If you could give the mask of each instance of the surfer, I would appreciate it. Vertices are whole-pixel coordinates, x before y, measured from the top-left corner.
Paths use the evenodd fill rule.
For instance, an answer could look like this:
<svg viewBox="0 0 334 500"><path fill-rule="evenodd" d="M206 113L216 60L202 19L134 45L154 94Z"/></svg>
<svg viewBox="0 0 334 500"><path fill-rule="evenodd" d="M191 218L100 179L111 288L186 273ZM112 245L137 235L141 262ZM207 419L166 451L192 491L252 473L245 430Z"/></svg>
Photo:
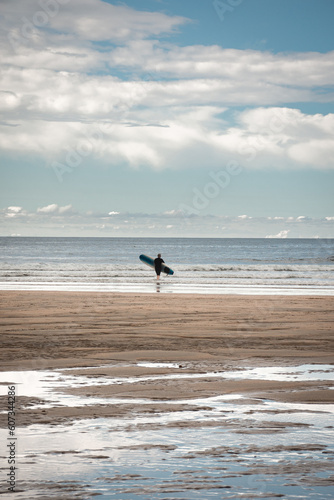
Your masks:
<svg viewBox="0 0 334 500"><path fill-rule="evenodd" d="M161 256L160 252L157 257L154 261L155 271L157 275L157 280L161 279L160 278L162 263L164 263L164 261L161 257Z"/></svg>

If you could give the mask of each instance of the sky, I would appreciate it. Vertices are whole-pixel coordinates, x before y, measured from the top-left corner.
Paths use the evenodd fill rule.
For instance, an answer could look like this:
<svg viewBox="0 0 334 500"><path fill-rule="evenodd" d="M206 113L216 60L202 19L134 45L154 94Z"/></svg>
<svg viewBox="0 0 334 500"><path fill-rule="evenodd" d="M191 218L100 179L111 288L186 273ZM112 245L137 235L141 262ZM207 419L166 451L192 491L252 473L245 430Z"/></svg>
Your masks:
<svg viewBox="0 0 334 500"><path fill-rule="evenodd" d="M329 0L129 0L122 2L111 0L0 0L0 107L0 236L116 236L334 238L334 59L333 34L334 2Z"/></svg>

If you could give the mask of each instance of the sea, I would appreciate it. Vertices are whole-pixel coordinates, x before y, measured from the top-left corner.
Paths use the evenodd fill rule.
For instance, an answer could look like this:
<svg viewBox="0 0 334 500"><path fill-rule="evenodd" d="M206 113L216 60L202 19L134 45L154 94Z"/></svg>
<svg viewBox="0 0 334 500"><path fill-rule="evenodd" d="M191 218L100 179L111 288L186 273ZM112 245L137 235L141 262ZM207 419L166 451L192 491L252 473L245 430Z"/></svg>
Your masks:
<svg viewBox="0 0 334 500"><path fill-rule="evenodd" d="M212 238L105 238L55 237L0 237L0 290L41 290L157 293L252 294L311 295L334 295L334 239ZM174 272L173 276L163 275L158 283L154 271L139 260L140 253L155 257L160 252L164 261Z"/></svg>

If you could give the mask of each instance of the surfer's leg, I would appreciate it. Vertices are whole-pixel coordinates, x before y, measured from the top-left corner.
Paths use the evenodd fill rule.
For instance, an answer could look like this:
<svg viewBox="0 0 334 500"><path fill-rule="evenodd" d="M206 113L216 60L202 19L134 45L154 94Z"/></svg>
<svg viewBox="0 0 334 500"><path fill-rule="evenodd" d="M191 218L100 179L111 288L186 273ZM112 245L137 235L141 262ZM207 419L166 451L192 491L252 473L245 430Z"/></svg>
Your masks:
<svg viewBox="0 0 334 500"><path fill-rule="evenodd" d="M156 265L158 266L155 266L155 271L157 276L157 280L161 279L160 278L161 270L160 266Z"/></svg>

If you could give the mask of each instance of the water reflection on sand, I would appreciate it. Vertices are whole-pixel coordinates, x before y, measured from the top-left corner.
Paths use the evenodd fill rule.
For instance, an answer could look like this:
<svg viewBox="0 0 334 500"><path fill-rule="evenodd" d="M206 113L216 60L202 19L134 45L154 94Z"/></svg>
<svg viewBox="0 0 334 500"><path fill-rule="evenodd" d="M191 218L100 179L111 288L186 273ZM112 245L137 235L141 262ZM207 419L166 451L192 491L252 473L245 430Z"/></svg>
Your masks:
<svg viewBox="0 0 334 500"><path fill-rule="evenodd" d="M276 498L333 498L334 477L332 473L334 462L333 424L334 404L280 402L238 394L232 394L170 401L162 412L162 405L167 402L138 397L92 397L63 393L61 388L102 385L145 383L157 380L173 380L181 377L202 378L261 378L270 376L282 381L293 380L332 381L334 369L332 365L306 365L295 367L265 367L202 373L177 373L179 364L140 363L136 366L152 370L152 375L125 377L94 376L82 369L1 373L1 394L5 396L8 382L16 384L18 396L26 398L26 409L21 408L21 414L32 409L58 408L64 406L78 407L93 406L96 411L96 418L68 420L17 427L19 472L15 499L46 498L72 498L131 499ZM110 416L106 418L99 417L99 405L110 408ZM119 416L113 410L121 405L132 409ZM4 427L0 432L1 442L6 442L8 430ZM3 470L6 470L5 450L1 450ZM167 373L157 374L157 368L171 370Z"/></svg>

